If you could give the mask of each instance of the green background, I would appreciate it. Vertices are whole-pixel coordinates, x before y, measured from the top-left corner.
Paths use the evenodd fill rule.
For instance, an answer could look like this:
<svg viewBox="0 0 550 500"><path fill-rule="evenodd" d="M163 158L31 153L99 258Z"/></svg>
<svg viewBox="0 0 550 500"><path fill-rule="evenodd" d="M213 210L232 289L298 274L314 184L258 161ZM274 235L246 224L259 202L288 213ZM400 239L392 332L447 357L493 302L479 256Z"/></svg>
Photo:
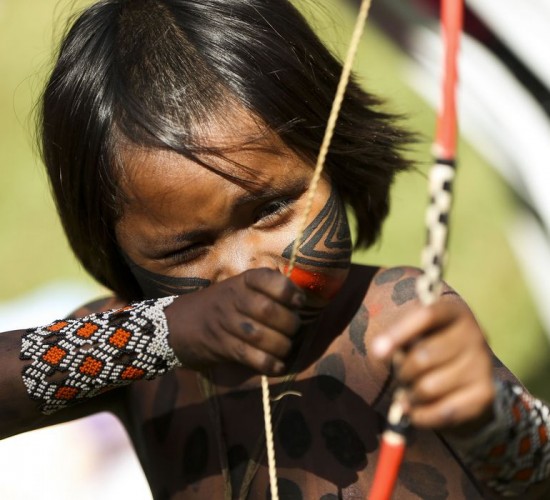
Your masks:
<svg viewBox="0 0 550 500"><path fill-rule="evenodd" d="M35 146L33 108L51 63L54 48L68 12L74 12L75 2L64 0L0 0L0 172L0 302L15 299L43 284L56 280L76 280L88 284L92 283L72 256L58 222L45 176ZM515 209L513 196L495 173L468 145L461 142L459 148L460 168L456 186L447 281L467 300L486 332L495 353L538 395L550 400L550 390L545 383L550 374L550 349L522 276L510 248L507 231ZM424 237L423 221L427 195L425 173L430 165L430 146L435 124L434 112L403 82L404 57L370 23L367 28L357 59L356 70L361 82L387 99L389 110L408 115L407 125L426 139L413 153L422 173L401 175L393 191L392 213L385 227L381 242L371 250L356 255L356 261L382 265L419 265L419 257ZM302 0L301 4L322 37L340 56L345 52L353 20L352 13L342 8L339 2ZM104 293L98 285L97 294Z"/></svg>

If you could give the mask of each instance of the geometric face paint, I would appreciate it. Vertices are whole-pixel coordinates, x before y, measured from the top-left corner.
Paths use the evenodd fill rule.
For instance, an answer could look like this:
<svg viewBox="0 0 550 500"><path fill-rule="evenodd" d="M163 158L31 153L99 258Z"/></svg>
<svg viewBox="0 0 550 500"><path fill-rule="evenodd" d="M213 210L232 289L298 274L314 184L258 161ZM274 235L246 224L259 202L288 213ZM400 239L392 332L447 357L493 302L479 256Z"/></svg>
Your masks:
<svg viewBox="0 0 550 500"><path fill-rule="evenodd" d="M299 248L296 263L300 265L317 267L340 268L347 269L350 263L351 255L351 238L343 204L333 189L326 204L311 223L306 228ZM283 251L283 257L290 259L291 254L294 243L292 243Z"/></svg>
<svg viewBox="0 0 550 500"><path fill-rule="evenodd" d="M176 277L163 275L152 272L132 262L126 256L126 259L129 264L131 272L140 286L145 298L157 298L166 296L187 294L210 286L211 281L207 279L184 277Z"/></svg>
<svg viewBox="0 0 550 500"><path fill-rule="evenodd" d="M295 284L317 296L327 300L331 300L341 287L345 278L342 273L335 274L325 272L330 269L348 269L351 258L351 237L343 203L339 198L333 188L325 205L310 224L306 228L296 258L296 266L289 277ZM290 260L294 242L284 248L283 257Z"/></svg>

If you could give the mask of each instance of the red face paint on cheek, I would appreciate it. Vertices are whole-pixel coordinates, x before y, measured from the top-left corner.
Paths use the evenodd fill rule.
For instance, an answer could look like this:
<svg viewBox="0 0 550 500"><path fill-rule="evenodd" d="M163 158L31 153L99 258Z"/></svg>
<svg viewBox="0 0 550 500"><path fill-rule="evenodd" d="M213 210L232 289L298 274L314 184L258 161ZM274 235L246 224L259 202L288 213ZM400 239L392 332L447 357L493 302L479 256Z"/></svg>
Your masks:
<svg viewBox="0 0 550 500"><path fill-rule="evenodd" d="M323 273L315 271L308 271L302 268L294 267L290 275L291 281L301 288L326 300L332 299L341 288L345 280L345 276L333 276ZM285 265L285 275L288 271L288 267Z"/></svg>

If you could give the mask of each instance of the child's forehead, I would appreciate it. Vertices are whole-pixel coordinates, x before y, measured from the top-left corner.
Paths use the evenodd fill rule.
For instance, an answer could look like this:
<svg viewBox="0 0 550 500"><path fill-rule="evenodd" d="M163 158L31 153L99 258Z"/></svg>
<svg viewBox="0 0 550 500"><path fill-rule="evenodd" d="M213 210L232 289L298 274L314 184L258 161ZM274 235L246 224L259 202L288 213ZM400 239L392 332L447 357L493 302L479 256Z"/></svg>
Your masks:
<svg viewBox="0 0 550 500"><path fill-rule="evenodd" d="M209 154L198 155L196 160L173 151L157 149L146 149L134 147L126 147L120 153L122 164L121 184L126 202L132 204L154 203L160 200L175 196L184 196L198 190L214 195L222 191L235 191L264 192L270 189L274 191L289 189L296 185L306 185L312 173L311 166L282 144L249 144L234 148L219 155Z"/></svg>
<svg viewBox="0 0 550 500"><path fill-rule="evenodd" d="M248 170L253 171L252 179L263 173L257 157L268 156L282 160L296 155L285 144L278 134L273 131L259 118L237 105L232 105L206 119L193 124L181 137L192 137L178 146L189 154L179 154L180 159L196 166L196 175L200 175L202 169L208 169L232 176L245 177ZM118 162L122 166L123 174L132 175L146 167L150 170L149 174L154 175L155 167L165 166L175 162L178 158L178 153L168 147L164 149L137 145L131 139L121 135L115 138Z"/></svg>

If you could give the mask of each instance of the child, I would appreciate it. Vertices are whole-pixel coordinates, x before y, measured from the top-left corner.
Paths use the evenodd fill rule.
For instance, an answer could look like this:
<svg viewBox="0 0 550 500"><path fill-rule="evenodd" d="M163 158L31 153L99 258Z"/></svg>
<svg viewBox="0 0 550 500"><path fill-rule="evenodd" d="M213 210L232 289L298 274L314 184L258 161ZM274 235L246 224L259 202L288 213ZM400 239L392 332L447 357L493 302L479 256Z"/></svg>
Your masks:
<svg viewBox="0 0 550 500"><path fill-rule="evenodd" d="M304 208L306 191L341 68L287 0L102 0L79 16L66 36L42 100L42 151L63 225L75 253L88 271L117 295L106 304L95 304L85 313L38 328L1 335L1 429L4 436L98 412L111 411L121 419L131 437L155 498L268 498L258 372L271 376L280 498L365 498L372 480L384 418L397 380L407 387L406 406L415 426L396 490L396 498L474 498L506 492L509 480L481 468L491 460L472 454L471 442L493 443L495 391L493 378L514 380L504 367L494 367L480 330L465 304L448 288L438 305L420 309L413 288L418 271L407 268L384 269L350 264L351 244L344 204L351 206L357 221L357 245L374 243L388 210L388 192L395 174L409 167L399 154L411 137L396 126L393 117L376 110L379 101L352 84L348 90L323 179L316 194L292 281L283 276ZM539 468L533 476L516 478L524 498L549 485ZM402 346L394 374L388 362ZM546 451L542 437L533 450ZM523 454L533 462L533 451Z"/></svg>

